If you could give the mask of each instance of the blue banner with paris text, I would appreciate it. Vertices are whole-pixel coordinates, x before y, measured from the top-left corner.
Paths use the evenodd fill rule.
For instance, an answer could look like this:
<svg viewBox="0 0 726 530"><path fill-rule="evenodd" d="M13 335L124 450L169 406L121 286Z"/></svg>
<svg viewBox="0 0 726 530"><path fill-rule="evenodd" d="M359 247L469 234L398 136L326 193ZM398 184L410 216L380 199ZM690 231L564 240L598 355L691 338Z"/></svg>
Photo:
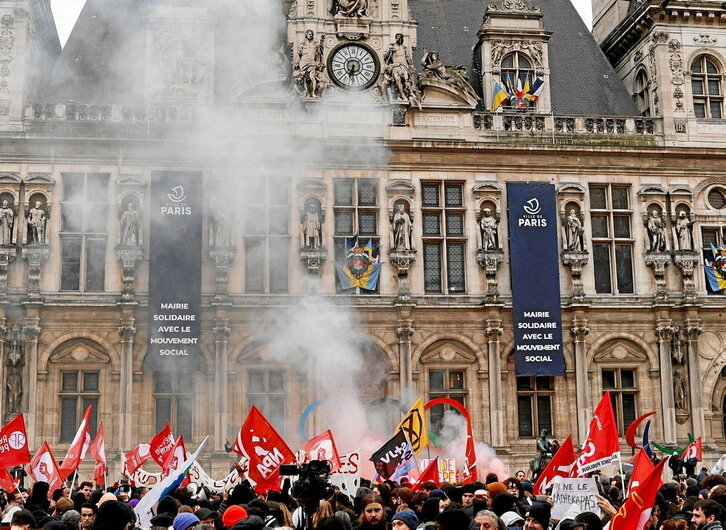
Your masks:
<svg viewBox="0 0 726 530"><path fill-rule="evenodd" d="M507 193L511 280L513 303L513 320L515 343L515 365L517 377L565 375L563 348L560 294L556 206L554 185L544 182L507 182Z"/></svg>

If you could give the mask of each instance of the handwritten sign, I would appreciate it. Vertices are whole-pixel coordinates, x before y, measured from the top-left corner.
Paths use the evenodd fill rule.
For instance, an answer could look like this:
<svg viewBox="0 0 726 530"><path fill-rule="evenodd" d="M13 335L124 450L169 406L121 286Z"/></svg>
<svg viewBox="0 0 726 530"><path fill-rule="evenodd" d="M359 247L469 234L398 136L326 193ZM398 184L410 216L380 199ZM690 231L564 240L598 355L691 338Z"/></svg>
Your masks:
<svg viewBox="0 0 726 530"><path fill-rule="evenodd" d="M559 476L554 479L552 487L552 497L554 501L551 516L552 520L559 520L575 505L579 513L584 512L593 512L600 517L600 509L597 505L597 499L598 489L594 478L564 478Z"/></svg>

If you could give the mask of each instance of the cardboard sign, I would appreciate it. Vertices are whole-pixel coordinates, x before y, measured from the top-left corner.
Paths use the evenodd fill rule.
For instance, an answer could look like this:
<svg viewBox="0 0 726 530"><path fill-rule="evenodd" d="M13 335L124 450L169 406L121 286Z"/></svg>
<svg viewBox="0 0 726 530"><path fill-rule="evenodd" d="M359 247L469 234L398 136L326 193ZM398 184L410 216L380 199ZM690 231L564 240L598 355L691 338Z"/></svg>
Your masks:
<svg viewBox="0 0 726 530"><path fill-rule="evenodd" d="M438 458L439 479L440 483L454 483L457 481L456 476L457 475L456 462L455 458ZM418 462L419 468L419 472L423 472L432 461L434 459L420 459Z"/></svg>
<svg viewBox="0 0 726 530"><path fill-rule="evenodd" d="M552 520L559 520L575 505L578 513L585 512L593 512L600 517L600 509L597 505L597 499L598 489L594 478L571 478L555 477L553 481L552 490L552 496L554 503L551 514Z"/></svg>

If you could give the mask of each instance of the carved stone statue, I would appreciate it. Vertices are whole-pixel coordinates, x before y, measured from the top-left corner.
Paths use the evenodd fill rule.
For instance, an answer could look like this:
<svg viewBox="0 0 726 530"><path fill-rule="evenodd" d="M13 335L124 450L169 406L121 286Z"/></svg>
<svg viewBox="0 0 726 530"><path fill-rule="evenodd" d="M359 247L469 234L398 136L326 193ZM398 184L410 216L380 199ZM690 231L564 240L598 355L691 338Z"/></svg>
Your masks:
<svg viewBox="0 0 726 530"><path fill-rule="evenodd" d="M498 216L492 214L491 208L484 208L481 213L481 218L479 223L480 227L482 247L483 250L495 250L499 249L498 232L498 228L499 220Z"/></svg>
<svg viewBox="0 0 726 530"><path fill-rule="evenodd" d="M394 100L390 95L390 90L394 85L400 98L406 100L413 106L420 107L420 94L414 82L414 69L413 62L410 50L404 43L404 34L398 33L395 38L395 43L392 43L384 56L383 88L389 92L389 100Z"/></svg>
<svg viewBox="0 0 726 530"><path fill-rule="evenodd" d="M0 246L10 246L13 242L13 231L15 219L15 213L9 206L7 200L3 200L0 209Z"/></svg>
<svg viewBox="0 0 726 530"><path fill-rule="evenodd" d="M684 364L685 360L685 355L684 346L688 346L681 338L681 332L680 327L676 324L672 325L671 342L671 355L673 363L679 365Z"/></svg>
<svg viewBox="0 0 726 530"><path fill-rule="evenodd" d="M688 401L687 403L688 396L687 387L685 381L683 377L679 372L675 372L673 376L674 390L674 397L675 405L677 410L684 411L688 409Z"/></svg>
<svg viewBox="0 0 726 530"><path fill-rule="evenodd" d="M665 222L656 209L652 209L650 215L646 221L646 225L649 237L649 251L654 252L666 252Z"/></svg>
<svg viewBox="0 0 726 530"><path fill-rule="evenodd" d="M462 66L446 66L441 62L438 52L430 52L425 49L421 62L423 69L420 75L420 81L424 82L428 79L432 79L440 81L452 87L473 98L478 100L479 96L469 82L466 68Z"/></svg>
<svg viewBox="0 0 726 530"><path fill-rule="evenodd" d="M355 16L359 17L363 16L367 16L368 0L333 0L330 12L331 14L335 15L339 13L345 16L351 17Z"/></svg>
<svg viewBox="0 0 726 530"><path fill-rule="evenodd" d="M301 247L315 249L321 247L321 225L319 215L316 207L312 204L310 204L303 216L301 231L302 235Z"/></svg>
<svg viewBox="0 0 726 530"><path fill-rule="evenodd" d="M314 43L314 32L308 29L305 34L305 40L297 49L294 59L294 77L296 88L299 93L311 98L318 98L327 85L323 80L321 74L325 67L323 59L323 35L318 43Z"/></svg>
<svg viewBox="0 0 726 530"><path fill-rule="evenodd" d="M549 433L547 429L542 429L539 437L536 442L537 446L536 450L537 452L535 459L531 462L531 466L533 473L533 480L537 479L552 458L553 454L553 446L546 438Z"/></svg>
<svg viewBox="0 0 726 530"><path fill-rule="evenodd" d="M23 391L22 374L22 368L24 365L24 358L22 334L20 326L17 323L13 328L7 356L5 361L8 371L6 382L7 400L7 414L19 413L21 407Z"/></svg>
<svg viewBox="0 0 726 530"><path fill-rule="evenodd" d="M692 227L693 223L688 217L685 211L680 211L675 227L676 235L676 239L679 251L690 251L694 250L693 245Z"/></svg>
<svg viewBox="0 0 726 530"><path fill-rule="evenodd" d="M411 236L413 227L411 217L406 211L403 203L398 203L392 220L394 240L394 250L411 250Z"/></svg>
<svg viewBox="0 0 726 530"><path fill-rule="evenodd" d="M584 251L583 238L583 229L582 222L574 209L571 209L566 219L566 236L567 250L576 251Z"/></svg>
<svg viewBox="0 0 726 530"><path fill-rule="evenodd" d="M135 210L132 203L128 203L126 209L121 216L120 223L120 244L123 246L138 246L140 240L139 236L140 224L140 216L139 212Z"/></svg>
<svg viewBox="0 0 726 530"><path fill-rule="evenodd" d="M21 375L15 369L9 372L6 385L7 391L8 414L14 414L19 413L22 401L23 388Z"/></svg>
<svg viewBox="0 0 726 530"><path fill-rule="evenodd" d="M28 219L29 243L42 245L46 244L46 228L47 216L45 211L41 207L42 203L39 201L35 201L35 206L28 211Z"/></svg>

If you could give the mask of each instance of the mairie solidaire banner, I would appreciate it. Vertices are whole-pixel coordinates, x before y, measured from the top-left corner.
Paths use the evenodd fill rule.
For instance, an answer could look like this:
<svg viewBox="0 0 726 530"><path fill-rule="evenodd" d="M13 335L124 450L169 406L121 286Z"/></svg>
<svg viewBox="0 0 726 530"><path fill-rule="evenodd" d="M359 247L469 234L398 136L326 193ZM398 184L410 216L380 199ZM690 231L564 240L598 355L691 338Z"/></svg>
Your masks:
<svg viewBox="0 0 726 530"><path fill-rule="evenodd" d="M510 249L510 263L513 304L513 320L515 343L515 363L517 376L549 376L564 375L565 371L563 352L556 208L554 185L544 182L507 182L507 194Z"/></svg>
<svg viewBox="0 0 726 530"><path fill-rule="evenodd" d="M202 236L202 174L198 172L170 171L153 171L151 179L149 256L149 340L146 366L150 369L170 371L191 371L197 368L200 359Z"/></svg>

